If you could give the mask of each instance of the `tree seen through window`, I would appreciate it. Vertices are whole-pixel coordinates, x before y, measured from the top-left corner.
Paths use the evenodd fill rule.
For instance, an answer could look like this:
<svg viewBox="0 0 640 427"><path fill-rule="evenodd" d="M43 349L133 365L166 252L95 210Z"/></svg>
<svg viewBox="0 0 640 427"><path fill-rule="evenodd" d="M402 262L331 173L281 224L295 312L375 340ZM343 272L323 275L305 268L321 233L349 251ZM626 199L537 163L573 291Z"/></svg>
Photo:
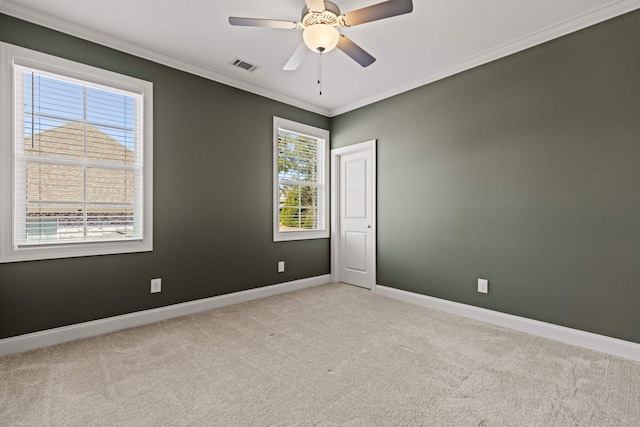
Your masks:
<svg viewBox="0 0 640 427"><path fill-rule="evenodd" d="M281 231L310 230L318 230L318 142L316 138L281 129L278 130L278 147L279 151L278 160L279 192L279 225Z"/></svg>

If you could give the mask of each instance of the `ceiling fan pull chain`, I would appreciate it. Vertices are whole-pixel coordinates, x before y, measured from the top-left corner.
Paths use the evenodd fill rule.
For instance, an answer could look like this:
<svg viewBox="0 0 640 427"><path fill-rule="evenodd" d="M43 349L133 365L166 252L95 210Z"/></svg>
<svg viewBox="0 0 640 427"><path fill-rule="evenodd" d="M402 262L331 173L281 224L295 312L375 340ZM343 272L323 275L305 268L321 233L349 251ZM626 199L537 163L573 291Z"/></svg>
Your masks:
<svg viewBox="0 0 640 427"><path fill-rule="evenodd" d="M322 52L319 52L318 55L318 79L319 91L319 95L322 95L322 89L321 76L322 66L321 64Z"/></svg>

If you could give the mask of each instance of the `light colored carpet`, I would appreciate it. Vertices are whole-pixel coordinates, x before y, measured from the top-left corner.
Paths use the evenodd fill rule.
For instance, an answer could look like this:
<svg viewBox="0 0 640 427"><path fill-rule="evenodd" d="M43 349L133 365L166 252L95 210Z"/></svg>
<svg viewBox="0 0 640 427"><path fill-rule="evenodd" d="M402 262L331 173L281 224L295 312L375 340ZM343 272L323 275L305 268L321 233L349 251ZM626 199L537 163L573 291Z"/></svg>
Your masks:
<svg viewBox="0 0 640 427"><path fill-rule="evenodd" d="M618 358L377 296L365 290L345 285L326 285L44 349L0 358L0 425L51 426L161 426L237 426L288 425L403 426L640 426L640 363Z"/></svg>

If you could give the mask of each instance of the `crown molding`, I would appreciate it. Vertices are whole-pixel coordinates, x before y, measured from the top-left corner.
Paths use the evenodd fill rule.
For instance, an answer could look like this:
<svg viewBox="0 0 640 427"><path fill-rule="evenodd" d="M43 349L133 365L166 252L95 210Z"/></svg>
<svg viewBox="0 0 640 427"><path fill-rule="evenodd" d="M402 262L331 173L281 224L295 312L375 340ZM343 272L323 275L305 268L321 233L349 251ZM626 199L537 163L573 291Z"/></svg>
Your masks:
<svg viewBox="0 0 640 427"><path fill-rule="evenodd" d="M328 117L330 111L322 107L248 83L238 80L224 74L148 49L121 39L81 25L76 24L66 20L43 13L8 0L0 0L0 12L10 16L48 28L129 54L163 65L176 69L258 95Z"/></svg>
<svg viewBox="0 0 640 427"><path fill-rule="evenodd" d="M619 0L558 24L546 28L500 46L457 62L397 86L335 109L327 109L311 103L248 83L240 81L231 77L203 67L156 52L126 41L74 23L25 7L10 0L0 0L0 12L36 24L164 65L280 102L329 117L333 117L374 103L488 63L627 13L640 8L640 0Z"/></svg>
<svg viewBox="0 0 640 427"><path fill-rule="evenodd" d="M521 38L449 65L431 73L427 74L403 84L330 111L330 118L374 103L454 75L544 43L630 12L640 8L640 0L620 0L614 3L595 9L589 12L530 34Z"/></svg>

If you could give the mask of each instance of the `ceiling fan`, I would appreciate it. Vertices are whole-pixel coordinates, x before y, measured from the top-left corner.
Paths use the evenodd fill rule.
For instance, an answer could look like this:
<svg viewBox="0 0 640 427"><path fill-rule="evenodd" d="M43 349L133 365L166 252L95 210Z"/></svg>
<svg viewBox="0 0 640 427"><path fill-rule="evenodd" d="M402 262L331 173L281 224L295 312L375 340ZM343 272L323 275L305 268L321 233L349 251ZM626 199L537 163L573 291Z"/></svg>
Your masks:
<svg viewBox="0 0 640 427"><path fill-rule="evenodd" d="M364 67L371 65L376 59L347 37L339 33L338 29L342 27L349 27L412 12L413 8L412 0L390 0L342 14L338 6L329 1L319 0L305 0L306 4L303 8L300 22L254 18L230 17L229 24L236 26L245 26L284 29L303 30L303 42L296 50L282 69L287 70L296 70L303 60L309 49L320 54L328 52L336 47Z"/></svg>

